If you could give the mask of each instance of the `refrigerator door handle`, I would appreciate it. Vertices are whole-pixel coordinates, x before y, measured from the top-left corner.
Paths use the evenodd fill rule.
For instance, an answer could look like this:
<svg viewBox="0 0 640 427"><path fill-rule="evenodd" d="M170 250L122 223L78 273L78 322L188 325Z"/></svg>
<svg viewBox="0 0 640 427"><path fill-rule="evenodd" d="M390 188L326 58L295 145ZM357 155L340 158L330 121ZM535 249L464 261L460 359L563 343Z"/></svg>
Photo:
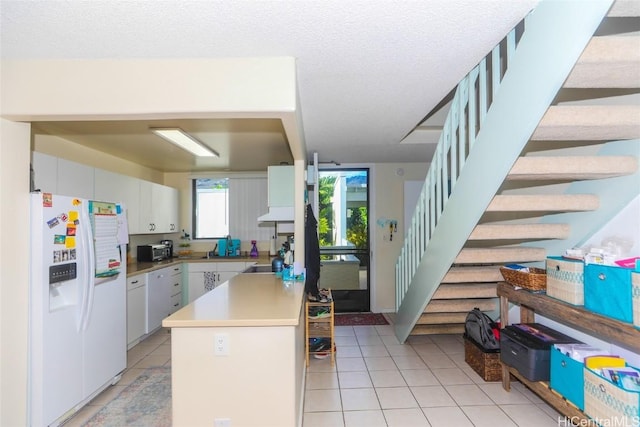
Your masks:
<svg viewBox="0 0 640 427"><path fill-rule="evenodd" d="M81 330L86 330L88 326L93 305L94 295L95 276L94 272L95 260L95 256L93 244L93 236L90 218L88 201L84 201L87 205L81 212L82 222L87 225L82 227L85 246L84 251L88 261L83 272L86 276L83 302L83 313L81 325Z"/></svg>

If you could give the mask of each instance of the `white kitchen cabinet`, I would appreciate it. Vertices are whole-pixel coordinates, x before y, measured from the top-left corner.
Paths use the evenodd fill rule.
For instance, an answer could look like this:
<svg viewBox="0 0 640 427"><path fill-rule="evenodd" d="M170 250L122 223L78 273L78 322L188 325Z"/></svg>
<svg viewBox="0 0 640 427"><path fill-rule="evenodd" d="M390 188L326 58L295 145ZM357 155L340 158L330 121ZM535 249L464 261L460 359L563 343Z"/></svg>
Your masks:
<svg viewBox="0 0 640 427"><path fill-rule="evenodd" d="M139 219L140 193L140 180L136 178L100 169L95 169L95 199L105 201L119 202L123 203L127 213L128 228L130 234L140 234Z"/></svg>
<svg viewBox="0 0 640 427"><path fill-rule="evenodd" d="M141 181L139 189L140 193L139 197L140 205L139 217L140 233L166 233L177 232L179 229L178 213L179 209L178 202L178 190L174 188L147 181Z"/></svg>
<svg viewBox="0 0 640 427"><path fill-rule="evenodd" d="M34 172L34 178L35 188L47 193L57 194L57 181L58 161L57 157L52 156L34 151L32 154L32 165Z"/></svg>
<svg viewBox="0 0 640 427"><path fill-rule="evenodd" d="M294 166L268 166L268 204L269 208L276 207L293 207L295 190L294 191L295 173Z"/></svg>
<svg viewBox="0 0 640 427"><path fill-rule="evenodd" d="M94 168L64 159L37 152L33 152L33 163L35 187L43 192L48 192L54 194L90 199L94 199Z"/></svg>
<svg viewBox="0 0 640 427"><path fill-rule="evenodd" d="M229 262L210 262L188 263L188 303L192 302L203 295L210 290L220 285L247 268L252 262L231 261ZM210 289L206 288L208 283Z"/></svg>
<svg viewBox="0 0 640 427"><path fill-rule="evenodd" d="M163 319L174 312L181 307L182 277L182 265L175 265L147 273L147 308L146 327L145 332L149 333L159 327ZM180 299L180 303L176 305L175 298Z"/></svg>
<svg viewBox="0 0 640 427"><path fill-rule="evenodd" d="M155 233L154 213L153 210L152 193L153 183L148 181L141 180L139 183L139 214L138 212L139 220L139 229L140 233Z"/></svg>
<svg viewBox="0 0 640 427"><path fill-rule="evenodd" d="M145 333L146 319L146 274L141 274L127 278L127 338L128 348L133 347Z"/></svg>
<svg viewBox="0 0 640 427"><path fill-rule="evenodd" d="M62 195L88 199L94 199L94 168L78 163L59 158L58 160L57 183L57 194Z"/></svg>
<svg viewBox="0 0 640 427"><path fill-rule="evenodd" d="M178 213L179 209L178 205L179 201L178 193L177 189L170 187L154 183L152 187L152 202L155 210L157 209L155 216L156 232L167 233L178 231Z"/></svg>

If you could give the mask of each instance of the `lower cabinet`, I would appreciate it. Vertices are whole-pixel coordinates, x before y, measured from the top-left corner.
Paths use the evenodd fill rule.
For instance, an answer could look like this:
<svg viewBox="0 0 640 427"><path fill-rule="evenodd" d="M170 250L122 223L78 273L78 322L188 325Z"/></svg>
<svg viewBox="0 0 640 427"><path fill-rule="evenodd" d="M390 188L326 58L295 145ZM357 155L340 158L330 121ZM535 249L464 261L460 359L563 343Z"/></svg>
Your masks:
<svg viewBox="0 0 640 427"><path fill-rule="evenodd" d="M147 312L145 333L149 333L159 327L163 319L179 309L181 307L182 293L182 264L178 265L167 267L147 273Z"/></svg>
<svg viewBox="0 0 640 427"><path fill-rule="evenodd" d="M203 295L207 292L227 281L231 278L244 270L250 265L255 264L252 262L208 262L188 263L188 303L192 302Z"/></svg>
<svg viewBox="0 0 640 427"><path fill-rule="evenodd" d="M127 278L127 343L129 348L136 344L145 333L146 321L146 274L141 274Z"/></svg>

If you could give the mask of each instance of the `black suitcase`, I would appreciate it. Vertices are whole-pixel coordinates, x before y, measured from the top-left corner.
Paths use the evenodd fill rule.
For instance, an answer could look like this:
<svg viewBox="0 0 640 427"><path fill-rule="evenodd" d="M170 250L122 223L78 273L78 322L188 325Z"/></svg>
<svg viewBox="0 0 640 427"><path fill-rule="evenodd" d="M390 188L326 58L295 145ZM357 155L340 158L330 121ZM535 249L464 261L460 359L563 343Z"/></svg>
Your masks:
<svg viewBox="0 0 640 427"><path fill-rule="evenodd" d="M531 381L548 381L550 377L550 350L552 345L558 343L575 343L580 341L538 323L523 323L506 326L501 332L500 339L500 361L514 368L527 379Z"/></svg>

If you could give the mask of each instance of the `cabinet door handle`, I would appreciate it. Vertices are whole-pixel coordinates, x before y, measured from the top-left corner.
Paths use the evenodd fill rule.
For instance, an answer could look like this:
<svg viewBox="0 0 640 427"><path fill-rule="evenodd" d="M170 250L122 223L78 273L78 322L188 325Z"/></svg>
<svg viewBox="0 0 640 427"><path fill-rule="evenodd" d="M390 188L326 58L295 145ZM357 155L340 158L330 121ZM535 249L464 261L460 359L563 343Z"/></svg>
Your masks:
<svg viewBox="0 0 640 427"><path fill-rule="evenodd" d="M135 284L138 283L138 280L134 280L136 281L132 281L131 284Z"/></svg>
<svg viewBox="0 0 640 427"><path fill-rule="evenodd" d="M173 305L175 306L173 307L178 307L179 305L179 303L177 303Z"/></svg>

